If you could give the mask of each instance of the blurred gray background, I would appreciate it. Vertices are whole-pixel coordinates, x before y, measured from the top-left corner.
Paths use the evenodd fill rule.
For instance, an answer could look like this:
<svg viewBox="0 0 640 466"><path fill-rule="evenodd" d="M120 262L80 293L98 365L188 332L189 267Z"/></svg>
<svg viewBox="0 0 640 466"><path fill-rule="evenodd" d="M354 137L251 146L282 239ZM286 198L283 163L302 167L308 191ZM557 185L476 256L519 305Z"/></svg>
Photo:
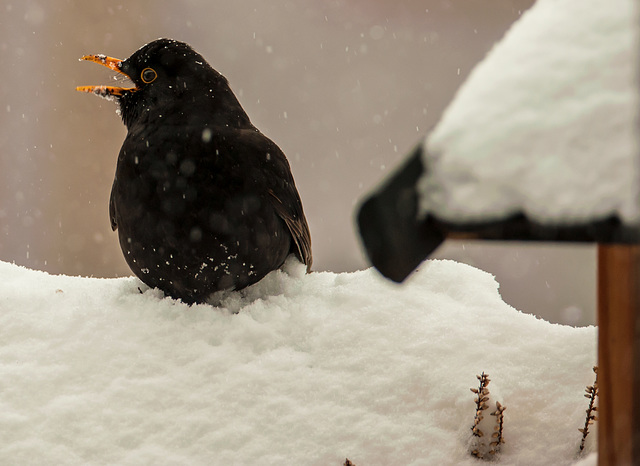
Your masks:
<svg viewBox="0 0 640 466"><path fill-rule="evenodd" d="M103 53L123 59L144 44L161 36L187 41L227 78L254 124L279 145L289 158L312 232L315 270L351 271L368 267L354 231L353 212L359 201L392 170L433 125L474 66L534 0L342 0L140 1L136 2L0 0L0 259L53 273L105 277L130 275L109 225L107 205L117 155L126 132L112 103L73 90L77 85L110 83L113 72L77 59L87 53ZM595 247L587 246L534 245L475 242L445 243L436 256L466 262L496 275L504 300L519 309L555 322L581 326L595 322Z"/></svg>

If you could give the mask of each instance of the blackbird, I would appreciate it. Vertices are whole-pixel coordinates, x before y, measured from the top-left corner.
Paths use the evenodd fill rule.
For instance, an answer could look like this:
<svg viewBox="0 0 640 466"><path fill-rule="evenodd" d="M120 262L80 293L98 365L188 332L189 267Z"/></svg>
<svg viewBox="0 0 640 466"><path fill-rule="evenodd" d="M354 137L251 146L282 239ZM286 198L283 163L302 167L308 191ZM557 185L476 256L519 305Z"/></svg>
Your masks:
<svg viewBox="0 0 640 466"><path fill-rule="evenodd" d="M310 269L312 261L310 233L288 161L280 148L253 125L229 86L227 79L214 69L189 44L169 39L159 39L143 46L124 61L103 55L86 55L82 59L101 64L129 78L132 87L98 86L81 86L77 90L116 100L123 121L128 131L119 154L110 198L109 211L112 230L118 230L119 242L125 258L133 273L149 286L159 288L167 295L187 303L204 303L212 293L223 290L238 290L257 282L270 272L281 267L291 252Z"/></svg>

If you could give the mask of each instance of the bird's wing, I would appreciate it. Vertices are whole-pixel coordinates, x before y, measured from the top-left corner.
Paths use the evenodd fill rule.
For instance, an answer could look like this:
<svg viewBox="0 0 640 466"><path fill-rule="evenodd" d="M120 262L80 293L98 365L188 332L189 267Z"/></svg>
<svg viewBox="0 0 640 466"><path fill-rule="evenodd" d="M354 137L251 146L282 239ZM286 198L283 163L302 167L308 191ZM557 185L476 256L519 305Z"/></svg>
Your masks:
<svg viewBox="0 0 640 466"><path fill-rule="evenodd" d="M307 265L307 271L311 269L312 261L311 241L310 232L302 209L300 200L298 196L296 201L296 206L287 205L281 201L279 197L270 189L268 192L270 196L274 207L277 213L284 221L292 236L297 248L297 255L300 260Z"/></svg>
<svg viewBox="0 0 640 466"><path fill-rule="evenodd" d="M300 198L287 160L281 149L271 140L255 129L241 130L242 136L235 141L236 150L243 146L248 153L254 154L250 163L253 167L257 163L263 173L255 176L264 179L267 189L267 196L279 217L283 219L292 237L296 247L295 254L310 270L312 263L311 236ZM243 149L237 152L242 153Z"/></svg>
<svg viewBox="0 0 640 466"><path fill-rule="evenodd" d="M114 180L110 196L109 209L109 214L111 227L114 232L117 228L116 213L115 196L114 191L115 193L115 186L116 180Z"/></svg>

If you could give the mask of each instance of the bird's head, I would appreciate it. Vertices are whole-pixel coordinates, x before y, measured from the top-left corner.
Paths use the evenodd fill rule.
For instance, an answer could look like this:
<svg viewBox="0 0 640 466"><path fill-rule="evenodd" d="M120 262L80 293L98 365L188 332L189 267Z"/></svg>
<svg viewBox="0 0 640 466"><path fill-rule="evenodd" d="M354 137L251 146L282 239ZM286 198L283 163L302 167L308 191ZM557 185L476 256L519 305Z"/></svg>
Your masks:
<svg viewBox="0 0 640 466"><path fill-rule="evenodd" d="M102 85L76 87L78 91L92 93L104 98L117 101L120 107L120 112L126 126L130 127L143 112L152 108L157 109L180 102L192 108L203 104L213 107L221 105L232 106L239 105L232 93L225 78L208 64L203 57L186 43L170 39L158 39L143 46L128 58L123 60L100 54L83 56L81 60L91 61L107 67L128 78L133 86L125 87L108 86Z"/></svg>

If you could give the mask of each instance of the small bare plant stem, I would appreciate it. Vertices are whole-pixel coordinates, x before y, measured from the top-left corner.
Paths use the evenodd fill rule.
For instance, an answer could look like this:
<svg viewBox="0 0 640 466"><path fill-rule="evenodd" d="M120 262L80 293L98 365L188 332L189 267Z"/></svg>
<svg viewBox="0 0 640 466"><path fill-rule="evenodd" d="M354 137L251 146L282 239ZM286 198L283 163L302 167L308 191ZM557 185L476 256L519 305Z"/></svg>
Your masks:
<svg viewBox="0 0 640 466"><path fill-rule="evenodd" d="M578 430L583 434L579 448L579 452L583 451L585 447L585 442L589 432L589 426L593 424L598 419L596 415L597 409L595 405L595 400L598 394L598 367L594 365L593 370L595 374L595 380L593 385L586 387L584 396L589 399L589 404L586 413L586 417L584 427Z"/></svg>
<svg viewBox="0 0 640 466"><path fill-rule="evenodd" d="M506 407L502 405L498 402L496 402L496 411L490 414L496 417L497 424L494 428L494 432L492 435L492 441L490 444L490 449L489 453L493 455L498 453L500 449L500 445L505 442L503 435L504 419L504 414L503 414L506 409Z"/></svg>
<svg viewBox="0 0 640 466"><path fill-rule="evenodd" d="M479 386L477 389L473 388L469 389L478 396L475 397L476 407L473 427L471 428L473 436L479 439L484 436L484 433L480 430L479 425L484 418L483 411L487 409L488 407L487 403L489 399L489 391L487 388L490 382L488 375L483 372L477 377L479 381ZM478 446L470 454L479 458L483 458L484 454Z"/></svg>
<svg viewBox="0 0 640 466"><path fill-rule="evenodd" d="M484 411L488 409L489 397L490 392L487 388L490 382L488 375L483 372L481 375L476 376L479 381L478 389L474 388L469 389L477 396L474 400L476 404L474 422L471 431L474 439L470 447L471 455L481 459L493 459L500 450L500 445L505 443L503 432L504 432L504 412L506 408L500 402L496 402L496 410L490 414L495 417L495 423L488 446L483 440L484 432L480 429L480 425L484 418ZM488 427L485 424L484 428Z"/></svg>

